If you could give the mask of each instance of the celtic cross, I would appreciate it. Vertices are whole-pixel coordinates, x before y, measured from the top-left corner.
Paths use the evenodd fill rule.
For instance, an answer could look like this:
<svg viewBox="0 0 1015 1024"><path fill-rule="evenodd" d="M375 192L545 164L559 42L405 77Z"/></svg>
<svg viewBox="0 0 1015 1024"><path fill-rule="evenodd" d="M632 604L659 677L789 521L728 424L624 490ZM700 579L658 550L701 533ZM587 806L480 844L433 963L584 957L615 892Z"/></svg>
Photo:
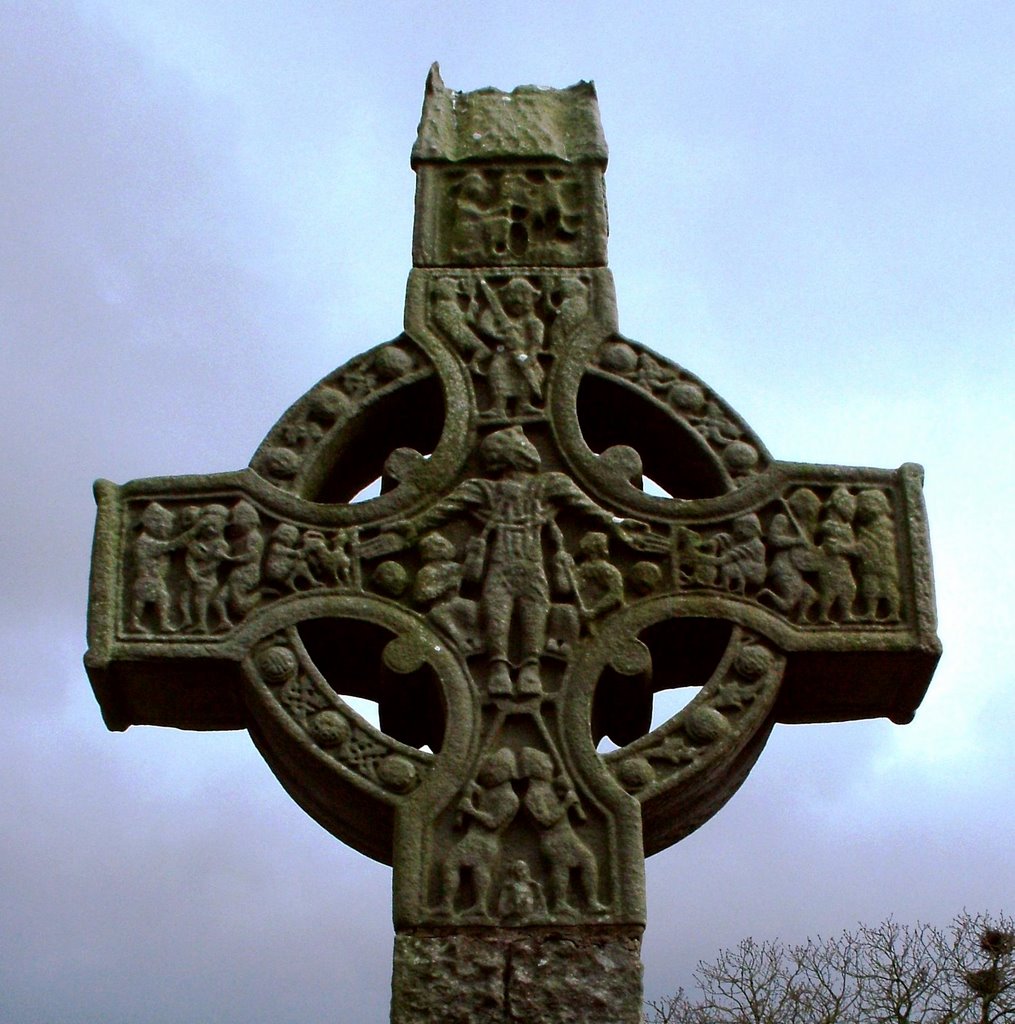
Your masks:
<svg viewBox="0 0 1015 1024"><path fill-rule="evenodd" d="M98 485L86 668L110 729L145 723L195 729L246 728L289 793L333 835L394 868L394 1022L455 1021L639 1021L640 939L645 918L643 858L683 838L718 810L744 780L776 722L822 722L883 716L907 723L924 694L939 656L920 468L888 471L779 462L717 394L690 373L618 334L612 277L606 267L605 148L593 89L449 92L432 69L412 161L417 174L416 219L403 334L344 365L310 390L279 420L244 471ZM679 686L694 694L678 714L652 730L653 694ZM380 729L358 716L342 694L377 700ZM379 478L379 496L350 500Z"/></svg>

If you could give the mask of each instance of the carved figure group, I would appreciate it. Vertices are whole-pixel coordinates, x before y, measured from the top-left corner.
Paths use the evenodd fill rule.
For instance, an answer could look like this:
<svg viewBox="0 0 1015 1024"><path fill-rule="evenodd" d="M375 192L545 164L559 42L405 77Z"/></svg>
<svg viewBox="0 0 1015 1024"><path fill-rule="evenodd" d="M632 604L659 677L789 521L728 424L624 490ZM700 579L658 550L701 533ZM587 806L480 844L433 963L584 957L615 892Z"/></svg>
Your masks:
<svg viewBox="0 0 1015 1024"><path fill-rule="evenodd" d="M819 622L860 620L865 621L894 621L900 614L899 577L891 505L885 492L871 488L854 495L845 486L836 487L824 502L809 488L800 488L787 499L784 512L777 513L769 526L768 543L774 553L766 584L759 596L800 621L809 621L816 606Z"/></svg>
<svg viewBox="0 0 1015 1024"><path fill-rule="evenodd" d="M572 899L579 894L585 911L595 915L609 910L599 899L599 875L595 855L575 831L571 818L586 819L579 797L565 774L558 772L550 755L534 747L525 747L517 754L506 746L485 757L456 808L456 828L464 833L442 861L439 912L442 916L491 920L495 915L507 924L535 923L550 915L561 920L580 914ZM542 866L547 878L546 893L525 859L516 857L505 864L504 835L524 808L526 824L537 832ZM468 870L472 883L471 902L460 908L464 872ZM495 881L502 877L495 899ZM578 892L572 891L576 879Z"/></svg>
<svg viewBox="0 0 1015 1024"><path fill-rule="evenodd" d="M358 566L349 549L353 538L350 530L335 531L330 538L318 530L281 522L266 540L260 513L251 502L242 499L230 508L215 502L204 505L186 505L176 512L157 502L149 502L139 514L140 529L133 546L134 571L128 620L131 631L165 633L182 632L207 633L231 628L264 599L295 590L321 586L350 588L358 586Z"/></svg>
<svg viewBox="0 0 1015 1024"><path fill-rule="evenodd" d="M506 256L534 258L555 252L563 254L577 240L584 218L579 205L569 202L567 192L575 190L577 182L560 178L560 173L533 169L525 171L502 169L495 171L470 170L451 188L454 196L453 218L449 239L451 251L456 260L481 265L496 262Z"/></svg>
<svg viewBox="0 0 1015 1024"><path fill-rule="evenodd" d="M554 515L565 506L598 521L629 545L638 541L607 511L596 504L561 472L540 472L542 457L518 425L491 432L479 446L484 475L467 479L449 495L411 523L414 533L426 532L452 518L466 515L480 522L480 532L469 539L460 573L451 561L452 549L432 535L421 549L425 563L416 584L418 597L436 602L430 614L454 637L468 634L473 612L456 594L462 579L478 584L480 593L475 628L480 635L471 647L487 652L489 664L485 690L494 697L531 697L541 694L540 659L548 647L548 626L554 594L574 599L576 585L579 601L588 596L586 618L595 619L620 604L623 580L607 561L601 533L586 541L581 567L576 569ZM565 627L555 631L558 646L578 629ZM512 660L518 663L518 676L512 679ZM516 651L511 650L512 636L516 637Z"/></svg>
<svg viewBox="0 0 1015 1024"><path fill-rule="evenodd" d="M885 492L871 488L854 495L845 486L837 486L824 501L810 488L798 488L784 502L781 509L772 517L764 540L761 519L753 512L734 518L731 532L705 532L679 527L676 538L676 554L681 584L719 588L769 604L797 622L895 621L900 615L899 578L891 504Z"/></svg>

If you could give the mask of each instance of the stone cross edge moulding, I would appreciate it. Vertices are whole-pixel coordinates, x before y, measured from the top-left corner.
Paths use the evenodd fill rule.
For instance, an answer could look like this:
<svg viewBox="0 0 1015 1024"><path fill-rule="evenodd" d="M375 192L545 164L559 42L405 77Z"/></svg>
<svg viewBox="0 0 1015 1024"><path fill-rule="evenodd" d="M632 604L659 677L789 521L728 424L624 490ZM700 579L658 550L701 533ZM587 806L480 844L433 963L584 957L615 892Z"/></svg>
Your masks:
<svg viewBox="0 0 1015 1024"><path fill-rule="evenodd" d="M393 869L393 1021L640 1021L644 858L682 839L720 809L744 780L775 724L914 717L940 655L920 466L886 470L777 462L743 420L698 377L619 334L612 277L606 265L605 147L593 85L452 93L432 68L412 160L417 177L415 224L403 333L335 370L290 407L240 472L96 484L97 516L90 593L87 671L109 729L145 724L191 729L247 729L283 786L326 830ZM661 727L651 729L653 694L685 687L690 701ZM378 701L380 730L355 713L343 694ZM350 500L379 478L377 497Z"/></svg>

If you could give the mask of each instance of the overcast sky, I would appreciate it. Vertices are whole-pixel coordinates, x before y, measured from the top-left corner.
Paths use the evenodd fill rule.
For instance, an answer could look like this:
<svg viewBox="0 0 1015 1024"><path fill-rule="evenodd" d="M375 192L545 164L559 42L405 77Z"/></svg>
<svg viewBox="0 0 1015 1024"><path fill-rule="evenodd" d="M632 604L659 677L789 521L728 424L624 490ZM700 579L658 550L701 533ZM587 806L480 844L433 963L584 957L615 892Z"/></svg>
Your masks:
<svg viewBox="0 0 1015 1024"><path fill-rule="evenodd" d="M741 793L698 833L648 862L647 995L688 984L694 964L748 934L793 940L891 916L945 922L962 908L1015 911L1015 650L1012 613L1015 404L1015 5L983 2L724 3L174 2L0 0L0 246L0 341L6 462L2 533L4 737L0 752L0 1019L17 1024L270 1024L386 1021L391 954L390 871L343 847L290 801L243 733L201 734L142 728L106 733L82 668L93 480L240 469L284 408L332 368L399 333L410 252L414 178L408 164L428 65L438 59L452 89L596 81L609 148L610 251L623 331L705 378L750 423L778 459L887 467L923 462L945 656L915 723L779 728Z"/></svg>

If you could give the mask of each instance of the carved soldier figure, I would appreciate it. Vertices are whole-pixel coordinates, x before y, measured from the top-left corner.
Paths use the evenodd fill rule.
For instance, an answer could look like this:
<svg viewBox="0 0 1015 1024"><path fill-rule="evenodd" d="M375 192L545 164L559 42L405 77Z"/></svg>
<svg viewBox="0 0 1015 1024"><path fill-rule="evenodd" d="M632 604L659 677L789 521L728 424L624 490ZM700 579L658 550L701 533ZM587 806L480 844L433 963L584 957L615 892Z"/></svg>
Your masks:
<svg viewBox="0 0 1015 1024"><path fill-rule="evenodd" d="M548 754L535 748L527 747L521 751L519 762L520 774L529 782L523 805L540 830L540 849L549 869L549 901L551 913L562 915L574 914L578 911L569 902L571 871L577 871L587 911L592 914L606 912L608 908L598 899L598 870L594 855L576 834L570 820L572 807L578 814L582 813L578 797L570 783L563 777L556 777L553 762Z"/></svg>
<svg viewBox="0 0 1015 1024"><path fill-rule="evenodd" d="M516 771L514 752L503 747L482 762L476 779L458 805L460 827L465 827L465 834L444 861L442 872L443 889L440 911L453 916L461 882L461 871L466 868L471 871L475 899L468 911L475 915L489 917L491 910L490 900L493 875L500 853L499 837L514 818L521 804L510 783Z"/></svg>
<svg viewBox="0 0 1015 1024"><path fill-rule="evenodd" d="M779 610L805 620L818 599L817 591L804 579L804 572L816 570L819 556L814 540L821 500L810 488L799 488L788 498L786 513L776 513L769 527L768 542L772 557L767 576L768 587L759 592L759 598L769 599Z"/></svg>
<svg viewBox="0 0 1015 1024"><path fill-rule="evenodd" d="M544 325L535 312L535 299L540 293L523 277L514 277L498 292L481 281L481 287L488 304L479 315L478 326L481 332L493 340L494 344L487 371L492 397L492 414L506 416L512 404L516 413L534 412L543 397L543 370L538 361L544 342Z"/></svg>

